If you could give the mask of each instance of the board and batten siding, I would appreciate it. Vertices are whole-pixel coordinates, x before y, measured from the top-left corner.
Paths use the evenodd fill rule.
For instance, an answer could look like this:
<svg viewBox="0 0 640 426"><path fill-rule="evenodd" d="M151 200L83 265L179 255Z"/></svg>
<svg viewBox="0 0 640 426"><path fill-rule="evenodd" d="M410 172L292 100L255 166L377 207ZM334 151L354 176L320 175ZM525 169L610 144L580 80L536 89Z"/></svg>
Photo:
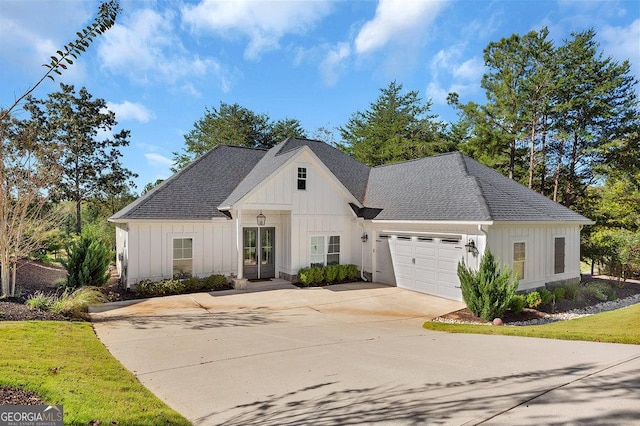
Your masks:
<svg viewBox="0 0 640 426"><path fill-rule="evenodd" d="M513 260L513 244L519 242L525 242L525 278L519 282L519 290L527 290L541 287L548 283L579 279L580 275L580 225L564 224L550 225L541 224L539 225L494 225L487 227L488 235L488 245L494 257L503 263L512 266ZM565 237L565 273L554 274L554 242L556 237Z"/></svg>
<svg viewBox="0 0 640 426"><path fill-rule="evenodd" d="M244 218L245 212L262 211L269 221L270 213L278 211L281 217L279 230L277 230L276 251L282 255L275 254L281 263L277 266L277 270L294 276L300 268L309 266L309 244L311 236L323 236L341 235L340 263L360 263L352 254L352 242L354 222L353 215L348 203L353 201L332 175L322 166L314 156L303 150L299 155L266 180L243 200L241 206ZM306 169L306 190L297 190L297 174L299 166Z"/></svg>
<svg viewBox="0 0 640 426"><path fill-rule="evenodd" d="M173 238L193 238L193 274L200 277L204 277L214 274L229 275L236 270L237 260L235 246L235 230L232 221L223 220L221 221L180 223L168 222L132 222L128 223L127 239L128 243L127 287L142 280L149 279L154 281L172 277Z"/></svg>

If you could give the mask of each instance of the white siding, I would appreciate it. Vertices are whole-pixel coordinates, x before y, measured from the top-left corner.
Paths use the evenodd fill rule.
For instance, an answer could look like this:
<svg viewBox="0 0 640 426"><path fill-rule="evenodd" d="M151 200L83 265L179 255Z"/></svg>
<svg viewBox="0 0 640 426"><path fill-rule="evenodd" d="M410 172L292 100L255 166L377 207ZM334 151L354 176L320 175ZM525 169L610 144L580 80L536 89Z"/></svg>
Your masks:
<svg viewBox="0 0 640 426"><path fill-rule="evenodd" d="M276 228L276 276L280 271L293 275L301 268L309 265L309 246L311 235L341 235L340 263L351 263L360 264L360 251L353 249L353 228L357 226L353 219L354 215L348 204L354 201L337 180L309 152L303 152L248 195L242 202L243 226L255 226L255 217L261 210L268 220L276 215L279 219ZM307 169L306 190L297 190L297 175L298 167L303 167Z"/></svg>
<svg viewBox="0 0 640 426"><path fill-rule="evenodd" d="M500 262L511 266L513 261L513 243L518 242L524 242L526 247L525 277L520 281L519 290L526 290L544 286L546 283L576 278L580 278L580 226L571 224L541 225L495 225L488 227L488 241L490 250ZM554 237L565 237L565 271L561 274L554 274Z"/></svg>
<svg viewBox="0 0 640 426"><path fill-rule="evenodd" d="M158 280L172 277L172 246L174 238L193 238L193 274L202 277L218 273L229 275L236 272L237 262L235 244L235 231L233 227L233 221L225 221L186 223L158 222L132 222L128 224L128 268L127 285L129 286L145 279Z"/></svg>

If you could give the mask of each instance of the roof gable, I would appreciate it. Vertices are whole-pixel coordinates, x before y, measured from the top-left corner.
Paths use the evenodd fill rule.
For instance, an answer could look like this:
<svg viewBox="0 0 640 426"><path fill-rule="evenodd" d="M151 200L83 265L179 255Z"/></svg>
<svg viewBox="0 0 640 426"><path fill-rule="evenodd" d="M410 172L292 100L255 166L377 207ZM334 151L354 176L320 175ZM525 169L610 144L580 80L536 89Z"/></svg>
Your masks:
<svg viewBox="0 0 640 426"><path fill-rule="evenodd" d="M369 173L369 167L359 162L346 154L323 142L314 140L297 138L289 138L269 150L253 169L219 206L222 209L227 209L237 203L280 169L305 148L309 149L351 195L361 202L364 197Z"/></svg>

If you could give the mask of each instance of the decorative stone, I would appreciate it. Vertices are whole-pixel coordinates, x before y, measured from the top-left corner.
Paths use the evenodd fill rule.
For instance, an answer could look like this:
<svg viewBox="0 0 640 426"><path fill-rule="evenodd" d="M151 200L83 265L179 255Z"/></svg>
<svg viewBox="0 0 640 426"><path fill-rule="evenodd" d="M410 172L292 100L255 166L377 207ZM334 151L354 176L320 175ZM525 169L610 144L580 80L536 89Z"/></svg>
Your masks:
<svg viewBox="0 0 640 426"><path fill-rule="evenodd" d="M492 325L498 326L502 326L503 324L503 322L501 318L495 318L492 323L494 324Z"/></svg>
<svg viewBox="0 0 640 426"><path fill-rule="evenodd" d="M247 288L247 286L248 280L243 278L244 279L233 278L232 281L235 290L243 290Z"/></svg>

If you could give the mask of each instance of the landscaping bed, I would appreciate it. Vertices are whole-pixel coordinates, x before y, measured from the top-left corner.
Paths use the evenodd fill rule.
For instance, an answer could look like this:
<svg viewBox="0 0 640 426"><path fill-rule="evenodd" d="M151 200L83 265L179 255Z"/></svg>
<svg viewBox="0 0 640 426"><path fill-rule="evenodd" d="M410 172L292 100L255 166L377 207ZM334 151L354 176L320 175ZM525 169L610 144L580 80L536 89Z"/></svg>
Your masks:
<svg viewBox="0 0 640 426"><path fill-rule="evenodd" d="M600 306L608 301L594 296L594 292L586 291L587 287L596 283L597 287L606 288L608 299L614 306L616 301L621 301L633 296L640 295L640 281L632 280L623 283L604 277L596 277L586 276L582 283L578 287L578 291L575 297L564 298L552 304L541 305L534 309L524 308L521 313L516 314L508 309L501 318L504 324L510 324L530 322L547 319L550 315L560 319L564 319L561 314L583 310L588 311L590 307ZM464 308L438 317L435 321L484 324L488 322L472 314L468 309Z"/></svg>

